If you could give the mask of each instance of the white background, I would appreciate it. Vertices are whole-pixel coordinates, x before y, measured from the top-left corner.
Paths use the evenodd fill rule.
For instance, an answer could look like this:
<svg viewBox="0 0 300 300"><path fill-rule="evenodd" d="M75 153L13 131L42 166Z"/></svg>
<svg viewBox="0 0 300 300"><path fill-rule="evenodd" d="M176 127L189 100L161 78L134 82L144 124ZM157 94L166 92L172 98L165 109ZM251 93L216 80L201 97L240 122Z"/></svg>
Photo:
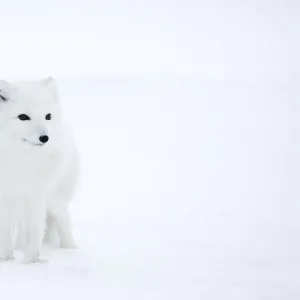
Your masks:
<svg viewBox="0 0 300 300"><path fill-rule="evenodd" d="M300 262L299 179L300 161L299 122L300 112L299 91L300 5L295 1L133 1L87 1L12 1L1 3L0 16L1 33L0 74L4 79L35 78L51 75L57 78L66 119L70 124L81 155L82 171L80 188L71 206L79 251L52 251L43 253L51 258L49 263L21 267L17 262L0 265L0 289L3 299L65 299L193 299L300 299Z"/></svg>

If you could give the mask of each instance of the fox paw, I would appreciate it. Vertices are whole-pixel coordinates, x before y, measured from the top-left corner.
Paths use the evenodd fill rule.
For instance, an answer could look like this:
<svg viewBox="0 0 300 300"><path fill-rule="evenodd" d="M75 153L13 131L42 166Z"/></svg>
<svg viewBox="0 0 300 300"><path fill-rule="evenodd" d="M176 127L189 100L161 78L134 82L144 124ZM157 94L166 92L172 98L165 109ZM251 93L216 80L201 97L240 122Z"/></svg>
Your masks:
<svg viewBox="0 0 300 300"><path fill-rule="evenodd" d="M0 263L3 262L13 261L16 259L12 256L8 256L6 257L0 257Z"/></svg>
<svg viewBox="0 0 300 300"><path fill-rule="evenodd" d="M78 247L75 243L71 242L73 243L62 243L60 244L60 248L67 249L78 249Z"/></svg>

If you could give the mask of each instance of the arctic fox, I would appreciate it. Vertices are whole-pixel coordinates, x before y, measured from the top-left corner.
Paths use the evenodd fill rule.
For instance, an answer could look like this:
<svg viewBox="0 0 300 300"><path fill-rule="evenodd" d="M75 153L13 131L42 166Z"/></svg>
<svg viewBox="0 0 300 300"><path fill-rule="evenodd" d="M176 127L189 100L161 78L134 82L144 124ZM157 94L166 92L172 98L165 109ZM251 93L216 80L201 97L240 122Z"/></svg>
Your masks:
<svg viewBox="0 0 300 300"><path fill-rule="evenodd" d="M68 205L74 191L79 173L78 156L74 143L63 123L55 80L50 77L46 79L34 81L24 81L12 83L0 80L0 202L0 261L13 259L15 230L17 226L17 236L16 240L17 246L24 251L23 263L33 263L39 261L39 252L43 241L58 233L61 248L76 248L71 229L71 222L68 210Z"/></svg>

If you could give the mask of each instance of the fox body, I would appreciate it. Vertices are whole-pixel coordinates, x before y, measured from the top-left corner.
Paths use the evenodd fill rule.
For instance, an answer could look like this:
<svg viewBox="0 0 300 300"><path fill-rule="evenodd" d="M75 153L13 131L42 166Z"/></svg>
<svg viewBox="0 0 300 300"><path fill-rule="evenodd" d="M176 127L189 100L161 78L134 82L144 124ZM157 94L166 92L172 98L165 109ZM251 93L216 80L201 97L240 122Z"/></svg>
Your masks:
<svg viewBox="0 0 300 300"><path fill-rule="evenodd" d="M47 240L57 233L59 237L61 247L70 248L76 248L71 229L71 223L68 206L74 192L78 176L78 156L74 143L63 122L56 85L53 78L48 78L43 80L9 83L5 81L0 81L0 217L0 260L8 260L12 258L14 247L21 248L24 252L23 263L29 263L36 262L39 258L39 253L43 240ZM14 235L16 240L14 245Z"/></svg>

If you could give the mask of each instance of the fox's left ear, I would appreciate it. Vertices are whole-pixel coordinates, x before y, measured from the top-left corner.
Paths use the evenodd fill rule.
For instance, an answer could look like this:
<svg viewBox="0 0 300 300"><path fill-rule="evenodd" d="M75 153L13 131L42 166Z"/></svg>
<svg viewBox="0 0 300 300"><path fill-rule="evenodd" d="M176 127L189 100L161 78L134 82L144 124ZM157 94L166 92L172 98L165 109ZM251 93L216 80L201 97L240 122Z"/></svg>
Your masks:
<svg viewBox="0 0 300 300"><path fill-rule="evenodd" d="M56 83L54 78L50 76L51 77L48 77L42 80L42 82L45 86L46 87L50 89L55 95L57 98L57 88Z"/></svg>
<svg viewBox="0 0 300 300"><path fill-rule="evenodd" d="M7 100L8 102L10 92L11 90L11 84L8 82L4 80L0 80L0 101L6 102Z"/></svg>

